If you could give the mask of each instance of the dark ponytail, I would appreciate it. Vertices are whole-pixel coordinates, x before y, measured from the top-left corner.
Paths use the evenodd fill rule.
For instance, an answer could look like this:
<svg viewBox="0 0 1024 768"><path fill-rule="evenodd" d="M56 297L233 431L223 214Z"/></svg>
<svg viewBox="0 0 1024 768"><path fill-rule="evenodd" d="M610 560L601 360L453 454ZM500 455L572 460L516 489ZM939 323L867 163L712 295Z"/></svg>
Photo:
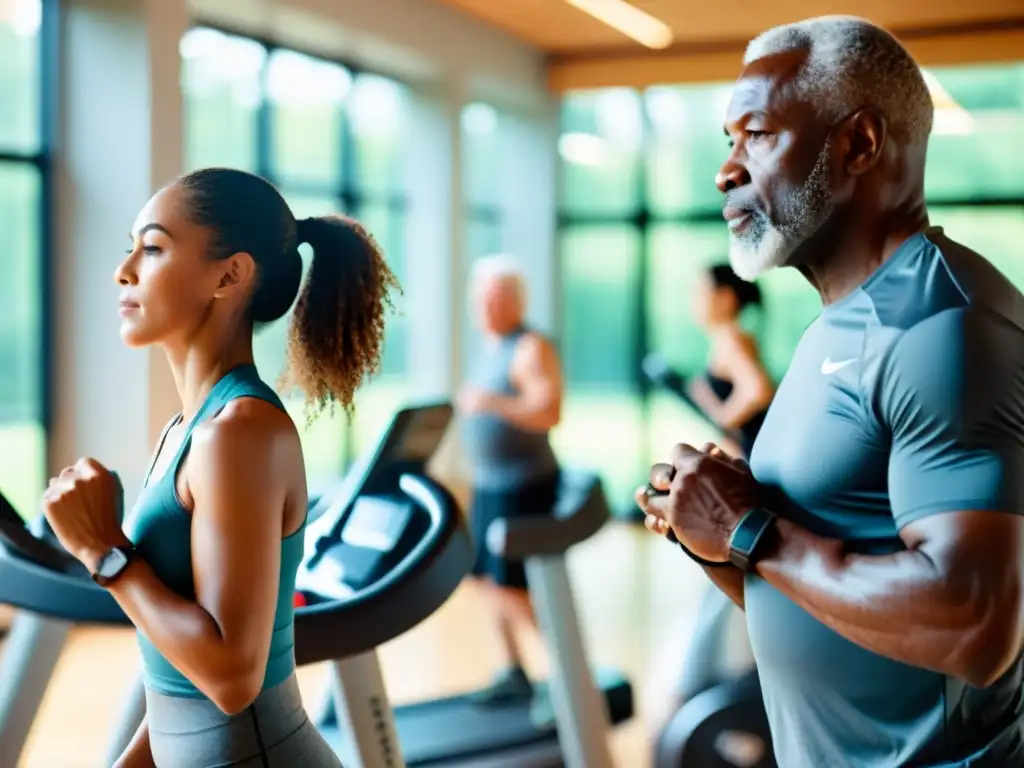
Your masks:
<svg viewBox="0 0 1024 768"><path fill-rule="evenodd" d="M393 309L392 291L401 292L400 285L388 266L379 245L358 221L340 215L304 219L297 222L297 241L309 244L313 250L312 266L298 297L289 330L287 356L288 364L283 380L284 385L298 387L306 393L308 403L317 413L339 401L350 415L355 392L365 378L378 370L382 354L386 312Z"/></svg>
<svg viewBox="0 0 1024 768"><path fill-rule="evenodd" d="M238 253L249 253L258 268L257 283L249 303L248 318L255 326L281 319L295 303L288 336L287 365L280 385L302 389L306 396L311 417L338 402L351 415L355 391L366 377L376 372L380 364L386 311L393 308L391 291L402 291L376 242L357 221L339 215L297 221L279 191L265 179L243 171L221 168L205 168L180 178L191 220L211 231L209 258L224 259ZM298 249L300 242L311 245L315 257L305 282L302 286L302 262Z"/></svg>
<svg viewBox="0 0 1024 768"><path fill-rule="evenodd" d="M762 296L759 286L755 283L744 280L735 273L729 264L719 263L709 268L708 273L712 284L717 288L726 288L732 291L737 300L737 309L741 310L750 305L762 307Z"/></svg>

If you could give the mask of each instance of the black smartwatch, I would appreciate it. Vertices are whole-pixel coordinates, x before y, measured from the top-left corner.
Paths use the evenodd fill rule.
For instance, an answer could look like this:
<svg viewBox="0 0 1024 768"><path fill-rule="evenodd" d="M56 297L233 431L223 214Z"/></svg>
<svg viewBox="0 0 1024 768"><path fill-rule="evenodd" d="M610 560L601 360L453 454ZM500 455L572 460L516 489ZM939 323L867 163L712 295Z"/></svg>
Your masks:
<svg viewBox="0 0 1024 768"><path fill-rule="evenodd" d="M122 574L127 567L135 558L135 549L130 546L118 546L110 549L101 557L92 576L93 581L101 587L107 587Z"/></svg>
<svg viewBox="0 0 1024 768"><path fill-rule="evenodd" d="M769 532L775 525L777 518L774 514L760 507L755 507L748 510L743 516L734 531L730 539L729 561L743 572L752 572L758 549L766 539Z"/></svg>

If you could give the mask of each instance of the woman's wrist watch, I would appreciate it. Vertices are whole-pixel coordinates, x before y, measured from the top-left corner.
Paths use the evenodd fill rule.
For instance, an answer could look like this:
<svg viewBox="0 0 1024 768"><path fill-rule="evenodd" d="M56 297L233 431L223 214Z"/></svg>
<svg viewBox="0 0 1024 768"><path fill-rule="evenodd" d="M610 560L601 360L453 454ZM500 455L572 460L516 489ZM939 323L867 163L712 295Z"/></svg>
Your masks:
<svg viewBox="0 0 1024 768"><path fill-rule="evenodd" d="M99 557L91 574L93 581L98 585L105 588L114 582L136 558L136 553L134 547L130 545L112 547Z"/></svg>
<svg viewBox="0 0 1024 768"><path fill-rule="evenodd" d="M763 551L765 542L769 539L768 534L773 530L777 521L777 516L762 507L754 507L747 510L732 533L730 540L729 562L744 572L752 572L759 552Z"/></svg>

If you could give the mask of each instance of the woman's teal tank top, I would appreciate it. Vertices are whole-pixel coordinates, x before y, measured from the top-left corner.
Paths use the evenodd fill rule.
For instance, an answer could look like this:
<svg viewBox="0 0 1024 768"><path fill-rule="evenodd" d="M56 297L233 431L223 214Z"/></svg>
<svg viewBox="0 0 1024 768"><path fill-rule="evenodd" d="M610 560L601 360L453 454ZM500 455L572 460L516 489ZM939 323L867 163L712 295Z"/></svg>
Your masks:
<svg viewBox="0 0 1024 768"><path fill-rule="evenodd" d="M197 425L220 412L230 401L244 397L260 398L284 410L284 406L275 392L261 380L254 365L243 365L233 369L217 382L187 428L184 438L166 473L150 485L151 466L142 491L131 513L125 521L125 532L143 558L166 585L186 599L195 600L191 551L191 515L181 502L175 484L179 469L189 450L193 431ZM294 614L293 599L297 569L303 556L305 524L298 531L282 539L281 571L275 621L263 688L270 688L286 680L294 671ZM164 695L189 698L205 698L203 694L183 675L139 632L138 636L146 685ZM160 441L161 449L168 430L180 421L180 416L169 425Z"/></svg>

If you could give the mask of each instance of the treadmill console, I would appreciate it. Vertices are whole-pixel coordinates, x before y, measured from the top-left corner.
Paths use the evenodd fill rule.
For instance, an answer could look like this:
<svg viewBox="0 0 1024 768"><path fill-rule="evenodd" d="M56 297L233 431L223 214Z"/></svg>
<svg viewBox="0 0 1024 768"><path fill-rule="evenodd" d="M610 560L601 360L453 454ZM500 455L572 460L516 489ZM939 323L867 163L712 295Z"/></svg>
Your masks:
<svg viewBox="0 0 1024 768"><path fill-rule="evenodd" d="M452 418L452 408L448 403L407 408L398 412L370 455L373 457L366 468L362 490L369 493L396 489L400 475L407 472L425 474L425 468L440 445Z"/></svg>
<svg viewBox="0 0 1024 768"><path fill-rule="evenodd" d="M391 498L367 495L356 500L347 521L342 529L341 542L352 546L382 552L390 552L399 541L401 533L411 518L412 510L410 504Z"/></svg>
<svg viewBox="0 0 1024 768"><path fill-rule="evenodd" d="M451 406L446 402L403 409L396 414L374 447L356 463L337 489L324 494L319 501L318 519L307 530L306 555L299 571L296 588L310 605L325 600L342 600L377 582L395 567L422 539L429 527L429 519L398 486L402 474L426 474L426 466L442 440L452 416Z"/></svg>

